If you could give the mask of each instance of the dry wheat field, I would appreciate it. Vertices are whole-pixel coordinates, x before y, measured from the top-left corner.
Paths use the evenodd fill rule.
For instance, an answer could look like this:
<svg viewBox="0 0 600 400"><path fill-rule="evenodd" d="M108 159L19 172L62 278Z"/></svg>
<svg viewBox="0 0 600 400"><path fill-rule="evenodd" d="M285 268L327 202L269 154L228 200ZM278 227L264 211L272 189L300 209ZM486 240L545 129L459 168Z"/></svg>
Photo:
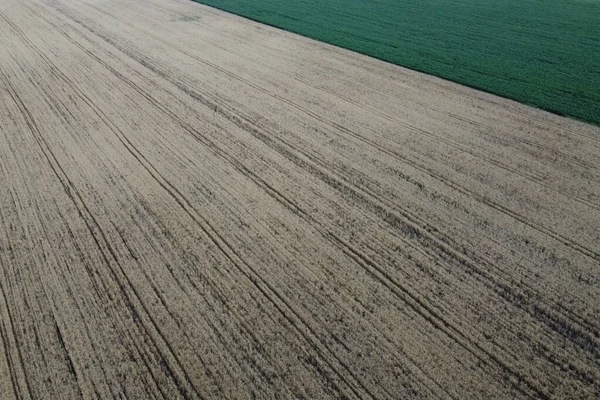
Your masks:
<svg viewBox="0 0 600 400"><path fill-rule="evenodd" d="M0 391L0 399L524 399L594 399L600 391L600 129L262 25L185 0L1 0L0 5Z"/></svg>

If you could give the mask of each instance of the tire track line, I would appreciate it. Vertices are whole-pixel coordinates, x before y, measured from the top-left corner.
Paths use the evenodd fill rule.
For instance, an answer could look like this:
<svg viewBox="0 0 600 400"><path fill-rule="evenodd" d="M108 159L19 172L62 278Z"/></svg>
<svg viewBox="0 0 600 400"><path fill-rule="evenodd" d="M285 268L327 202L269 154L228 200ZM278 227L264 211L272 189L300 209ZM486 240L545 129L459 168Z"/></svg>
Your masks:
<svg viewBox="0 0 600 400"><path fill-rule="evenodd" d="M67 219L61 211L55 198L51 201L76 251L76 256L81 262L78 266L83 266L88 275L91 284L96 294L102 299L101 293L108 293L110 297L110 292L98 274L93 272L90 264L83 255L84 253L78 243L76 237L70 227ZM91 333L89 325L85 314L82 309L82 305L80 300L73 292L70 282L70 277L76 272L69 269L69 260L65 259L56 259L52 253L44 257L54 258L57 263L63 262L70 275L68 277L63 271L60 275L60 280L66 283L64 290L74 305L84 330L85 337L91 348L91 354L100 356L102 353L98 351L94 337ZM63 348L70 366L70 368L78 383L80 383L79 376L77 373L77 362L73 361L62 334L58 334L60 343ZM105 391L107 387L113 397L117 397L110 382L110 380L102 363L95 363L100 370L102 375L100 382L105 384ZM60 326L68 325L61 317L53 301L53 314L57 331L59 333L63 330ZM97 399L104 397L99 392L96 383L92 377L87 377ZM49 242L51 237L48 233L47 226L41 218L40 223ZM47 298L52 298L53 291L48 292L47 286L44 284L44 291ZM99 290L95 277L97 276L103 286L103 291ZM37 214L41 216L44 215L36 201ZM42 87L37 88L46 94L46 100L49 101L48 95ZM113 315L114 319L123 322L119 316ZM152 397L152 393L146 390L147 396ZM138 354L143 354L138 348ZM81 398L87 397L81 394ZM152 374L151 369L148 373ZM55 269L54 273L58 273ZM94 302L94 305L99 305Z"/></svg>
<svg viewBox="0 0 600 400"><path fill-rule="evenodd" d="M64 216L55 200L54 201L59 215L75 247L82 266L86 269L95 293L103 304L112 304L115 300L112 296L111 291L97 271L92 270L90 264L85 257L86 253L77 242L76 237L69 225L68 219ZM129 331L126 329L125 334L132 344L133 349L137 351L138 358L145 360L146 352L141 349ZM157 392L161 393L163 398L167 395L162 390L151 367L144 361L146 369L152 378L154 386ZM109 379L103 364L98 362L98 365L113 397L122 397L113 391L113 385L107 384L112 381ZM108 314L112 314L112 321L118 321L125 326L123 319L116 311L113 307L106 307L102 310ZM88 325L84 324L87 336L95 354L103 354L97 350ZM150 382L146 382L146 393L150 397L157 398L155 394L147 390L148 386L152 386ZM126 345L121 338L120 344L126 348ZM116 324L112 323L112 327L117 330ZM98 281L102 285L102 289L98 285ZM102 396L97 397L102 399Z"/></svg>
<svg viewBox="0 0 600 400"><path fill-rule="evenodd" d="M65 323L60 316L54 297L62 294L48 289L49 283L45 284L40 281L44 295L43 302L49 305L49 308L52 315L54 332L58 342L59 348L63 355L64 361L72 378L73 378L79 394L79 398L84 398L80 377L68 347L63 338L63 330L60 325L64 327ZM60 277L55 267L51 264L59 264L60 262L57 256L53 253L47 254L41 243L40 245L42 258L47 266L48 275L48 281L53 282L66 282L66 293L75 305L75 312L82 316L80 305L75 299L63 273ZM33 203L35 207L36 215L44 237L48 243L51 243L50 237L45 219L43 218L44 214L40 208L39 203L40 199L34 197ZM34 324L35 328L36 342L38 337L39 324L37 319ZM46 357L42 352L42 358L47 369L51 368ZM91 385L95 388L93 381L90 381ZM41 348L39 343L37 347Z"/></svg>
<svg viewBox="0 0 600 400"><path fill-rule="evenodd" d="M20 108L18 103L16 103L17 107L19 107L19 111L21 111L21 114L24 116L22 117L27 117L25 116L27 115L23 114L23 110ZM27 119L23 120L27 123L28 123L28 120ZM13 100L16 101L14 97L13 96ZM13 94L12 92L11 95ZM16 96L16 93L15 94ZM55 203L56 205L56 202Z"/></svg>
<svg viewBox="0 0 600 400"><path fill-rule="evenodd" d="M245 373L247 378L251 381L255 381L256 377L250 374L248 370L243 367L239 359L239 354L235 354L234 350L214 321L206 318L204 321L208 324L213 333L218 339L222 346L228 353L239 369ZM243 321L243 315L230 306L228 301L223 298L218 287L211 280L209 276L201 275L202 284L209 286L211 293L229 313L235 317L234 322ZM187 252L175 240L166 233L166 228L162 224L158 216L156 216L152 210L147 207L142 199L136 199L144 209L156 222L165 234L165 238L173 248L178 248L183 255ZM179 287L186 295L191 303L195 303L192 297L176 274L171 266L167 264L167 269ZM244 324L239 324L239 328L241 329L258 344L262 342L251 329ZM192 288L201 294L201 290L196 284L193 277L187 272L187 268L180 271L183 272ZM220 315L221 311L217 310L214 305L207 301L206 304L214 315ZM257 372L266 378L265 372L260 369ZM262 357L266 357L264 352L260 352ZM200 260L197 260L197 264L201 264ZM137 221L133 221L137 226ZM155 250L160 253L159 249Z"/></svg>
<svg viewBox="0 0 600 400"><path fill-rule="evenodd" d="M181 329L180 322L169 309L166 300L148 274L143 266L143 259L137 255L126 239L123 231L111 220L112 226L118 234L130 255L138 264L141 270L165 309L176 323L189 343L193 343L186 331ZM223 347L224 351L228 352L230 357L237 365L240 370L244 370L230 347L226 342L222 334L210 319L204 318L204 322L209 325L213 333L219 340ZM189 302L193 303L194 301L179 278L176 275L170 265L166 263L166 268L178 287L186 296ZM146 238L156 252L160 254L161 250L156 248L148 235L147 230L140 226L137 220L133 218L132 222ZM218 294L217 290L207 278L205 282L213 288L214 294L218 297L222 304L227 304ZM144 207L145 212L150 216L158 223L161 221L155 216L150 209ZM201 361L204 365L203 357L194 347L193 352ZM179 247L176 243L168 238L165 239L175 248ZM192 279L184 269L184 273L192 283ZM209 305L211 311L216 314L217 312L213 307ZM248 375L249 379L252 376ZM222 394L225 391L221 390Z"/></svg>
<svg viewBox="0 0 600 400"><path fill-rule="evenodd" d="M160 303L170 317L176 324L185 338L190 344L193 343L188 333L183 329L181 327L180 319L176 317L170 308L167 301L164 296L156 285L154 281L150 276L139 258L128 242L120 229L111 220L111 224L113 228L117 233L132 259L138 264L142 273L148 282ZM220 391L220 396L223 396L225 392L223 385L223 381L214 378L213 380ZM194 349L194 353L202 365L208 365L204 356ZM215 371L210 371L212 375Z"/></svg>

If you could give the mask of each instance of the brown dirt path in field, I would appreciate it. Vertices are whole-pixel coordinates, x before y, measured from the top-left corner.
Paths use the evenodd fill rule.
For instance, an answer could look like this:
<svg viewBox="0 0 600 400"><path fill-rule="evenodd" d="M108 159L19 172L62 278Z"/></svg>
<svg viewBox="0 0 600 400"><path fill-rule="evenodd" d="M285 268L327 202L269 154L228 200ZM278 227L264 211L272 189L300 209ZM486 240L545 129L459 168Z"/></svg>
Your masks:
<svg viewBox="0 0 600 400"><path fill-rule="evenodd" d="M0 4L0 380L0 399L210 399L214 398L395 399L597 398L600 388L600 129L232 16L198 4L181 0L3 0Z"/></svg>

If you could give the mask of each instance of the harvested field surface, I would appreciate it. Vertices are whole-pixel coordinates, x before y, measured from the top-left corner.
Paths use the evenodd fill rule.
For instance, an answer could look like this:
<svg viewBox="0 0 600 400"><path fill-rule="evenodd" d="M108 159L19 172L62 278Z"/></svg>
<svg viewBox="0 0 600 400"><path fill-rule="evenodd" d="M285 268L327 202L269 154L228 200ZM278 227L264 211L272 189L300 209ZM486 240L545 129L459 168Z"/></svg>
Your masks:
<svg viewBox="0 0 600 400"><path fill-rule="evenodd" d="M232 13L416 70L424 72L513 99L557 113L600 125L600 0L322 0L194 0Z"/></svg>
<svg viewBox="0 0 600 400"><path fill-rule="evenodd" d="M0 399L210 399L214 398L395 399L551 399L598 398L600 389L600 129L182 0L1 0L0 5Z"/></svg>

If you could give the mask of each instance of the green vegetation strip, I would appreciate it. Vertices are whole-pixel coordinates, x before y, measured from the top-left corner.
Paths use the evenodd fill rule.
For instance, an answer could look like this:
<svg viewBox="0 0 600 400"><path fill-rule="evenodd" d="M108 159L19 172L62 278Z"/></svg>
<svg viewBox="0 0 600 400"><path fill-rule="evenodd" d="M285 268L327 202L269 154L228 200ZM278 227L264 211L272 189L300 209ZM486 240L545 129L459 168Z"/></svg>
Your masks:
<svg viewBox="0 0 600 400"><path fill-rule="evenodd" d="M506 97L556 113L600 125L600 0L342 0L193 0L241 16L416 70L431 74Z"/></svg>

